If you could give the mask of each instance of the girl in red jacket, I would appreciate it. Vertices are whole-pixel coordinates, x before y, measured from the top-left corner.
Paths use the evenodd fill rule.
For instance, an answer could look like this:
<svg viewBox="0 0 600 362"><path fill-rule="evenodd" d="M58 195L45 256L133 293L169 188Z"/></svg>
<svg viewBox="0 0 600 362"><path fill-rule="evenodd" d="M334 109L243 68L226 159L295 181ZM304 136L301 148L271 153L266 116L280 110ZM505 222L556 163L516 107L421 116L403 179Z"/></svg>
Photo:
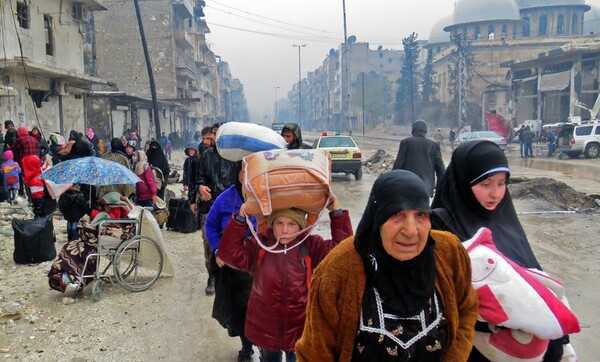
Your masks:
<svg viewBox="0 0 600 362"><path fill-rule="evenodd" d="M141 180L136 185L137 204L144 207L152 207L154 202L157 198L157 188L152 167L150 165L147 161L147 157L144 151L135 151L132 160L134 164L134 170L136 174Z"/></svg>
<svg viewBox="0 0 600 362"><path fill-rule="evenodd" d="M23 172L24 177L23 179L25 184L29 187L31 194L34 213L37 216L44 216L44 198L45 194L44 183L39 177L41 174L41 163L40 158L36 155L29 155L22 158Z"/></svg>
<svg viewBox="0 0 600 362"><path fill-rule="evenodd" d="M253 283L248 305L245 329L246 337L255 345L259 346L262 362L281 361L283 351L287 362L292 362L296 360L294 348L303 331L311 270L341 241L353 235L351 223L348 212L339 208L337 200L335 196L329 207L332 240L324 240L320 235L308 235L303 229L307 227L306 212L293 208L273 211L268 220L269 227L265 233L258 235L262 244L271 250L264 250L253 236L245 237L248 228L245 218L245 203L241 206L239 214L234 214L224 232L216 253L218 264L224 263L234 268L249 272L253 277Z"/></svg>

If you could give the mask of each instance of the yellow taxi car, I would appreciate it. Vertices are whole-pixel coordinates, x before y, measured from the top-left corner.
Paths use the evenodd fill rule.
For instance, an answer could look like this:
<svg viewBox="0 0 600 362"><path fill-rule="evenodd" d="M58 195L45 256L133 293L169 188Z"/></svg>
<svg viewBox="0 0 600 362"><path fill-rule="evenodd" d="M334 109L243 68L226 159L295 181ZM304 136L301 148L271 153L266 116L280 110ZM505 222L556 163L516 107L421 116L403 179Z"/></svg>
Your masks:
<svg viewBox="0 0 600 362"><path fill-rule="evenodd" d="M356 180L361 180L362 176L362 153L351 136L346 135L342 135L338 132L324 132L313 144L313 149L325 149L331 154L332 162L332 173L340 173L353 174Z"/></svg>

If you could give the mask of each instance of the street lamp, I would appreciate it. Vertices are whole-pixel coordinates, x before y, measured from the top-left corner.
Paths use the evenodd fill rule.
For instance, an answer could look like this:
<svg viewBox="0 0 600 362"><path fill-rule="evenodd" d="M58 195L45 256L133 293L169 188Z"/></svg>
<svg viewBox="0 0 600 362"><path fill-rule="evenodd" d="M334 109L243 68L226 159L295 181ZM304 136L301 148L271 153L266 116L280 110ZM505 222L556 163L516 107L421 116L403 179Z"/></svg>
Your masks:
<svg viewBox="0 0 600 362"><path fill-rule="evenodd" d="M280 87L278 86L276 87L275 88L275 119L275 123L277 123L278 115L278 90Z"/></svg>
<svg viewBox="0 0 600 362"><path fill-rule="evenodd" d="M298 74L299 78L298 85L299 93L298 114L298 123L301 124L301 111L302 103L301 82L301 48L306 46L308 44L302 44L298 45L294 44L291 46L299 48L298 49Z"/></svg>
<svg viewBox="0 0 600 362"><path fill-rule="evenodd" d="M348 119L349 125L349 130L351 133L352 127L351 119L349 116L350 101L349 96L348 60L348 53L347 55L348 47L347 27L346 16L346 4L345 0L342 0L343 16L344 45L343 49L342 60L343 67L342 74L342 91L343 95L342 108L343 117Z"/></svg>

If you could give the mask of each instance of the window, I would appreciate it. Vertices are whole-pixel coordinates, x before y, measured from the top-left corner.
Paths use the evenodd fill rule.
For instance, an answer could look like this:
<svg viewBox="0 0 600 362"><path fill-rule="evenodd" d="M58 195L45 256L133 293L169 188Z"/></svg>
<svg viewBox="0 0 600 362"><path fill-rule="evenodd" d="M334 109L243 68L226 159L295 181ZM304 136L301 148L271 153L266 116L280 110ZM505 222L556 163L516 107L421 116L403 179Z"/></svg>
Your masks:
<svg viewBox="0 0 600 362"><path fill-rule="evenodd" d="M579 35L579 28L578 19L579 19L577 15L573 15L572 17L571 26L571 35Z"/></svg>
<svg viewBox="0 0 600 362"><path fill-rule="evenodd" d="M523 26L522 30L523 34L523 37L529 37L530 35L530 26L529 21L531 20L527 17L526 16L523 20L527 23Z"/></svg>
<svg viewBox="0 0 600 362"><path fill-rule="evenodd" d="M44 15L44 28L45 36L46 50L46 54L49 55L53 56L54 54L54 39L52 21L52 17L48 15Z"/></svg>
<svg viewBox="0 0 600 362"><path fill-rule="evenodd" d="M517 27L518 26L514 25L512 31L512 39L516 39L517 37Z"/></svg>
<svg viewBox="0 0 600 362"><path fill-rule="evenodd" d="M28 29L30 28L29 17L29 7L26 3L22 2L17 2L17 16L20 28Z"/></svg>
<svg viewBox="0 0 600 362"><path fill-rule="evenodd" d="M575 135L580 136L586 136L591 135L593 126L581 126L575 128Z"/></svg>
<svg viewBox="0 0 600 362"><path fill-rule="evenodd" d="M546 15L542 15L539 20L539 24L538 35L541 36L546 36L547 34L547 17Z"/></svg>
<svg viewBox="0 0 600 362"><path fill-rule="evenodd" d="M479 26L476 26L474 32L474 39L479 40L481 37L481 30Z"/></svg>
<svg viewBox="0 0 600 362"><path fill-rule="evenodd" d="M488 28L488 40L494 40L495 36L495 26L493 25L489 25Z"/></svg>
<svg viewBox="0 0 600 362"><path fill-rule="evenodd" d="M600 135L600 126L596 126L595 133L596 135Z"/></svg>
<svg viewBox="0 0 600 362"><path fill-rule="evenodd" d="M557 21L557 35L563 35L565 32L564 26L565 24L565 18L562 14L558 16Z"/></svg>
<svg viewBox="0 0 600 362"><path fill-rule="evenodd" d="M504 24L502 26L501 38L502 40L506 40L507 34L507 26L508 25Z"/></svg>
<svg viewBox="0 0 600 362"><path fill-rule="evenodd" d="M319 146L319 148L334 147L357 147L353 140L349 137L322 137Z"/></svg>
<svg viewBox="0 0 600 362"><path fill-rule="evenodd" d="M488 103L493 104L495 104L497 100L496 92L494 91L489 91L491 92L487 92L488 99Z"/></svg>

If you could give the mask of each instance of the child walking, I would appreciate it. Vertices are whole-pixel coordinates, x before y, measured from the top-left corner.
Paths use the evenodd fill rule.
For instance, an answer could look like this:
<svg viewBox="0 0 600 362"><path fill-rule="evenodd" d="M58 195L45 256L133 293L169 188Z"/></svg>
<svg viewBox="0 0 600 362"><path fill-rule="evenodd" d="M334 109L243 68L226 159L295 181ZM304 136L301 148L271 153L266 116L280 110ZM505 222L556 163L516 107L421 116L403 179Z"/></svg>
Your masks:
<svg viewBox="0 0 600 362"><path fill-rule="evenodd" d="M0 170L3 176L4 185L7 195L8 203L13 204L16 200L17 194L20 187L19 176L21 170L18 163L14 161L14 156L12 150L8 150L3 153L5 161L2 164Z"/></svg>

